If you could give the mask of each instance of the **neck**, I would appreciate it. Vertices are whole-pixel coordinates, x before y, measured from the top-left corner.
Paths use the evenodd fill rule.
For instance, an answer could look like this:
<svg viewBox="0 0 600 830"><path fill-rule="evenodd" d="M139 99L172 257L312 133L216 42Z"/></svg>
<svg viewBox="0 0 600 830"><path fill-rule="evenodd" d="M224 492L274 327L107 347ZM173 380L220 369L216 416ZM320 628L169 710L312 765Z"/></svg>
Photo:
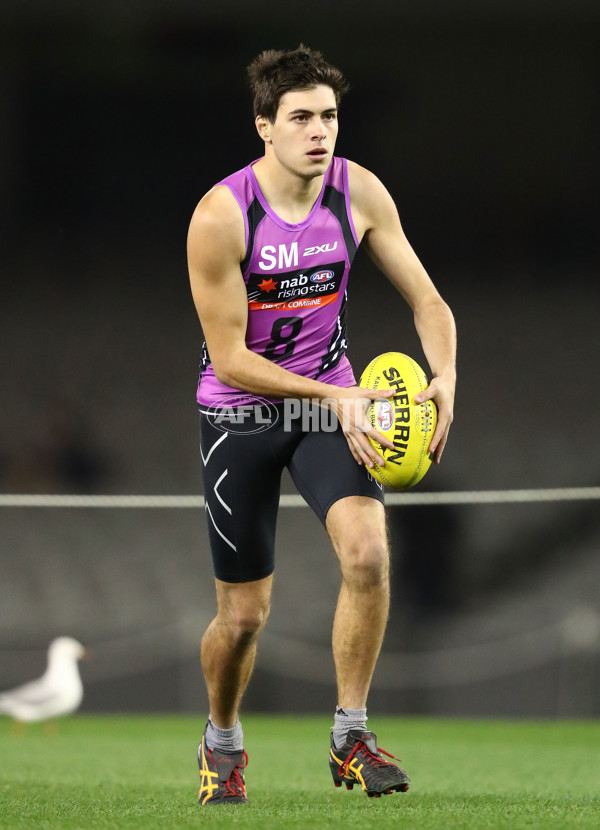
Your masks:
<svg viewBox="0 0 600 830"><path fill-rule="evenodd" d="M254 172L261 189L267 201L273 210L288 221L297 223L304 220L310 212L321 191L323 184L324 174L310 178L302 177L280 163L272 153L267 152L253 167Z"/></svg>

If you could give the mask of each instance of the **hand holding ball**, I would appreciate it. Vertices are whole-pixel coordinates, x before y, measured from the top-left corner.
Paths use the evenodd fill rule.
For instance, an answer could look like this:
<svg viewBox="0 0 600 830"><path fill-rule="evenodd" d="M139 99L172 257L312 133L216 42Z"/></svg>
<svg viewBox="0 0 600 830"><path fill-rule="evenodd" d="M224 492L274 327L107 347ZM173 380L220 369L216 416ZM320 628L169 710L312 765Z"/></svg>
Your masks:
<svg viewBox="0 0 600 830"><path fill-rule="evenodd" d="M378 356L369 363L360 379L360 386L377 390L394 389L394 397L372 401L366 412L370 425L391 440L395 449L389 449L368 438L372 445L384 459L384 466L376 465L369 471L374 478L386 486L399 490L408 489L421 480L430 466L429 445L437 424L437 409L432 399L418 405L414 401L414 396L428 387L426 374L413 359L399 352L389 352Z"/></svg>

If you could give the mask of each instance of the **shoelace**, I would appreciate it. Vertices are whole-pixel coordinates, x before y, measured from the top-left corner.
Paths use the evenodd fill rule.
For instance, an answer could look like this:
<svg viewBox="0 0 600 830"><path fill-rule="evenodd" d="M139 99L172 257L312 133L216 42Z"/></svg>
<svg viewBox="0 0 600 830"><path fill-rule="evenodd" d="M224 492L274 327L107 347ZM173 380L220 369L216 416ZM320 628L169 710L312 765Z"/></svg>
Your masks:
<svg viewBox="0 0 600 830"><path fill-rule="evenodd" d="M241 770L245 769L248 763L248 757L246 751L244 751L242 760L234 767L229 777L224 785L223 797L245 795L245 788L241 772Z"/></svg>
<svg viewBox="0 0 600 830"><path fill-rule="evenodd" d="M374 755L362 741L359 741L346 759L339 768L339 773L340 777L344 777L346 775L348 768L350 762L356 753L362 748L365 752L367 756L366 761L370 766L383 766L390 765L390 763L379 757ZM402 760L387 752L378 746L377 751L400 762Z"/></svg>

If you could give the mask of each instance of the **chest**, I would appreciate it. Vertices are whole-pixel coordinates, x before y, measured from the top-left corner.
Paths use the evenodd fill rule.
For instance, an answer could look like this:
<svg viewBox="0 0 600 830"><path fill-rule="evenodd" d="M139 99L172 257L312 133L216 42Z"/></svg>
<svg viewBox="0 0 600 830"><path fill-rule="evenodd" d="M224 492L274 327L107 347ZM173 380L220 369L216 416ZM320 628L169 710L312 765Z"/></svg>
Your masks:
<svg viewBox="0 0 600 830"><path fill-rule="evenodd" d="M253 247L248 270L261 273L282 273L287 271L305 268L313 270L334 260L349 260L343 231L338 220L326 209L321 209L309 226L298 230L282 229L266 215L256 229Z"/></svg>

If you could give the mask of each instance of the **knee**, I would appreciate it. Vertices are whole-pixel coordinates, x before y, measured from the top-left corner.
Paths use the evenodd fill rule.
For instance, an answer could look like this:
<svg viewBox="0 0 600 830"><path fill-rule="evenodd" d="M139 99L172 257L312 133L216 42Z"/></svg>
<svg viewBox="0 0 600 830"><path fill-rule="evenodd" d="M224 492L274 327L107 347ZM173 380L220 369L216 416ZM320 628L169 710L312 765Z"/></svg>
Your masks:
<svg viewBox="0 0 600 830"><path fill-rule="evenodd" d="M387 544L384 539L372 538L367 537L356 541L340 556L341 562L342 574L345 582L357 590L369 590L386 588L389 581L389 553Z"/></svg>
<svg viewBox="0 0 600 830"><path fill-rule="evenodd" d="M253 642L257 639L264 627L268 618L270 609L269 604L260 604L250 605L240 604L229 609L225 619L225 623L231 638L235 644L243 646Z"/></svg>

